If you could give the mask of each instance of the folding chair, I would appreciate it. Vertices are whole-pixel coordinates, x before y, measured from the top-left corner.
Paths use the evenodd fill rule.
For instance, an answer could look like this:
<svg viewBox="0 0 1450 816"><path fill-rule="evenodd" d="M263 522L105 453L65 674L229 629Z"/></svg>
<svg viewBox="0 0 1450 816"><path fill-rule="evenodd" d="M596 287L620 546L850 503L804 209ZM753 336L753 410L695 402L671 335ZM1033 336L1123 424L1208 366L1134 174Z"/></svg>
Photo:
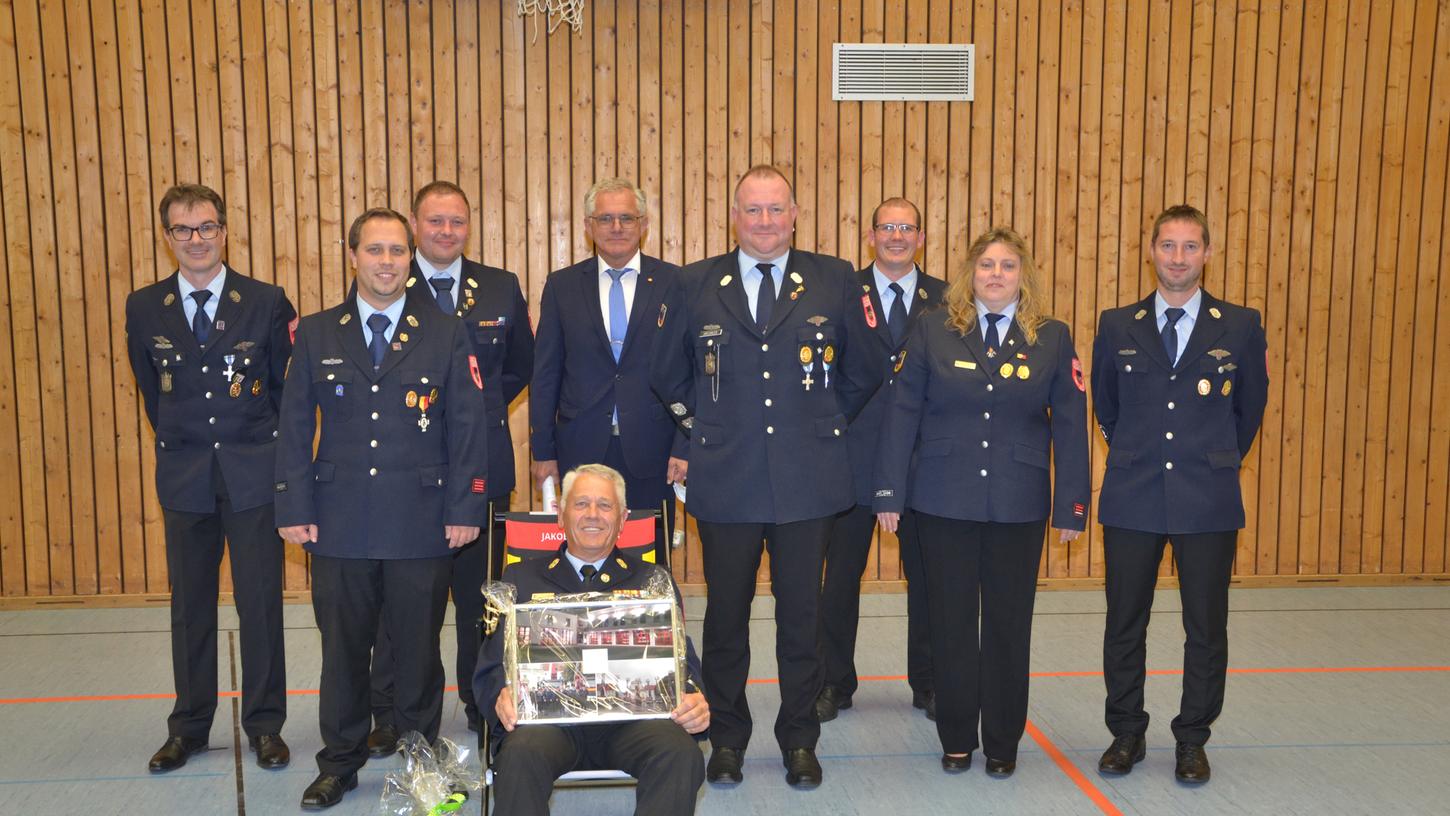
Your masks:
<svg viewBox="0 0 1450 816"><path fill-rule="evenodd" d="M525 561L554 555L565 539L556 514L545 512L505 512L495 514L489 521L488 543L492 546L495 525L503 525L505 543L503 567L505 581L510 566ZM618 548L648 563L656 563L656 530L661 511L630 510L618 542ZM635 784L634 778L622 770L569 771L556 781L556 787L626 786ZM489 816L491 803L491 787L494 781L489 731L485 723L479 736L480 757L484 767L482 801L482 815Z"/></svg>

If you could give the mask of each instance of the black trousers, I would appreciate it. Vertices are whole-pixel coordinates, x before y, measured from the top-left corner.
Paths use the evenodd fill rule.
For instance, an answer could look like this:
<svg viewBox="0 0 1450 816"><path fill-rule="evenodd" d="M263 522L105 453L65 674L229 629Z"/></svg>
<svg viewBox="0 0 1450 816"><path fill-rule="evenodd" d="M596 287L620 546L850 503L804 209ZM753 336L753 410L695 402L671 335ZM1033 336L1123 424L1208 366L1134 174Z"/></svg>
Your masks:
<svg viewBox="0 0 1450 816"><path fill-rule="evenodd" d="M835 519L825 558L825 574L820 609L820 651L823 681L850 696L859 687L854 659L859 621L860 583L866 569L876 517L868 506L858 505ZM912 691L923 693L933 691L926 584L914 512L908 510L902 514L898 530L901 558L907 580L907 678Z"/></svg>
<svg viewBox="0 0 1450 816"><path fill-rule="evenodd" d="M449 581L455 612L456 655L455 672L459 696L463 703L470 727L478 728L479 716L472 689L472 682L480 641L478 623L483 607L481 588L487 580L497 580L502 571L505 535L503 524L493 527L492 561L490 562L487 529L474 541L454 552L451 558ZM394 661L391 641L385 628L380 626L374 647L370 672L372 719L379 725L395 725L392 715L394 696ZM488 517L508 510L509 498L502 496L489 500Z"/></svg>
<svg viewBox="0 0 1450 816"><path fill-rule="evenodd" d="M664 515L656 522L655 553L657 564L668 569L670 564L671 541L668 532L673 530L676 513L676 500L670 487L665 485L663 491L659 485L633 475L629 469L623 454L620 437L612 436L609 442L603 464L615 469L625 477L627 503L630 509L656 511L664 504ZM558 500L563 501L564 497L560 495Z"/></svg>
<svg viewBox="0 0 1450 816"><path fill-rule="evenodd" d="M1031 634L1037 575L1047 520L1023 523L972 522L918 513L918 526L926 574L935 678L937 729L944 753L967 753L978 748L978 723L984 754L994 759L1015 761L1027 716Z"/></svg>
<svg viewBox="0 0 1450 816"><path fill-rule="evenodd" d="M707 585L707 607L703 628L703 688L711 707L710 741L717 747L746 748L752 734L752 720L745 692L750 660L749 627L750 610L763 546L769 551L772 592L775 600L776 648L781 702L773 731L782 750L815 747L821 729L814 716L814 701L822 685L817 647L818 615L824 553L834 517L827 517L783 524L698 522Z"/></svg>
<svg viewBox="0 0 1450 816"><path fill-rule="evenodd" d="M1167 541L1171 539L1178 576L1185 634L1183 686L1179 712L1170 725L1176 740L1201 746L1208 741L1212 724L1221 712L1224 698L1228 657L1227 627L1229 590L1238 531L1169 535L1110 527L1104 527L1107 614L1103 648L1104 674L1107 692L1105 721L1113 736L1145 733L1150 719L1144 708L1146 638L1159 566Z"/></svg>
<svg viewBox="0 0 1450 816"><path fill-rule="evenodd" d="M239 624L240 654L242 664L241 725L249 737L280 733L286 717L286 686L282 611L283 543L276 531L272 504L240 511L232 509L219 471L214 472L218 504L214 513L197 514L163 509L167 561L171 591L171 642L176 702L168 720L168 735L206 740L217 708L218 677L217 636L220 561L227 541Z"/></svg>
<svg viewBox="0 0 1450 816"><path fill-rule="evenodd" d="M696 740L670 719L649 719L616 724L563 727L551 725L523 725L503 738L494 762L496 813L523 816L546 816L553 785L560 775L575 770L619 769L637 778L636 816L682 816L694 813L697 794L704 781L704 759Z"/></svg>
<svg viewBox="0 0 1450 816"><path fill-rule="evenodd" d="M444 679L439 646L440 631L446 608L451 556L393 560L312 556L313 607L322 642L322 665L319 704L320 731L325 747L316 755L320 771L343 776L360 768L368 757L366 741L369 731L369 663L379 626L386 629L392 645L395 686L393 722L401 732L418 731L431 742L435 740L440 726Z"/></svg>

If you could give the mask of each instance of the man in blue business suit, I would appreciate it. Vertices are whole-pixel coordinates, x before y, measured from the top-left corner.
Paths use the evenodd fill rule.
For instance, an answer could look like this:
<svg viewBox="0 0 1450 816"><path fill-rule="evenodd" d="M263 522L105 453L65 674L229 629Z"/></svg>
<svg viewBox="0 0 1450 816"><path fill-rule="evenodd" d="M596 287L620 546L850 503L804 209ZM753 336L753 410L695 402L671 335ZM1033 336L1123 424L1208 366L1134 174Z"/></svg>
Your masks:
<svg viewBox="0 0 1450 816"><path fill-rule="evenodd" d="M669 543L664 531L673 529L675 502L665 475L668 459L679 432L649 385L649 368L663 302L673 286L680 268L640 253L640 242L648 226L645 193L628 180L615 178L599 181L585 194L585 228L598 254L549 275L543 290L529 403L531 424L532 476L536 483L570 470L582 463L602 462L624 475L631 509L657 510L664 504L667 512L656 536L656 563L666 566Z"/></svg>
<svg viewBox="0 0 1450 816"><path fill-rule="evenodd" d="M849 424L881 382L883 371L866 323L869 309L850 266L840 259L791 248L797 209L789 181L775 167L759 166L747 171L736 186L731 214L739 248L689 265L661 314L664 334L656 345L650 381L689 436L688 447L670 460L671 480L690 478L688 505L699 524L708 597L703 640L704 686L712 711L712 751L706 778L716 784L738 784L753 725L745 693L749 665L749 616L763 544L769 548L781 701L774 729L790 785L807 789L821 784L822 771L814 750L821 729L813 707L822 683L816 644L823 556L835 516L852 505L854 495L846 437Z"/></svg>
<svg viewBox="0 0 1450 816"><path fill-rule="evenodd" d="M507 511L515 480L512 440L507 420L509 405L527 386L532 369L534 344L527 309L516 275L505 270L477 263L463 256L470 232L471 212L466 193L451 181L433 181L415 193L410 224L417 243L407 285L411 294L436 303L442 312L462 319L472 342L483 384L484 414L479 420L488 427L488 515ZM484 535L453 553L450 587L455 608L456 678L469 729L479 730L479 715L471 685L479 637L477 624L482 611L481 586L500 575L504 548L503 527L495 527L492 543ZM380 628L372 665L372 706L375 726L368 739L369 755L382 756L395 752L399 735L392 717L391 644L385 630Z"/></svg>
<svg viewBox="0 0 1450 816"><path fill-rule="evenodd" d="M824 684L814 706L821 723L834 719L839 709L850 708L857 683L854 655L859 619L860 582L866 567L876 518L872 511L878 432L883 422L889 389L881 387L853 422L848 437L857 504L835 520L827 553L821 604L821 656ZM941 305L946 283L921 271L914 259L926 241L918 208L905 198L891 198L875 209L867 239L875 254L874 263L856 274L863 294L872 303L868 323L883 374L893 367L906 340L908 327L924 312ZM924 709L928 718L936 718L924 573L914 514L908 508L903 511L898 535L901 559L907 581L907 676L914 707Z"/></svg>
<svg viewBox="0 0 1450 816"><path fill-rule="evenodd" d="M1211 255L1208 222L1199 210L1185 204L1167 209L1154 222L1150 245L1159 284L1156 292L1138 303L1103 311L1094 345L1092 379L1096 416L1109 446L1098 516L1104 526L1107 611L1104 644L1107 725L1115 738L1098 763L1101 774L1127 774L1145 755L1148 716L1144 710L1145 638L1159 563L1170 539L1178 574L1186 637L1181 707L1171 726L1177 741L1175 778L1191 785L1209 781L1210 767L1203 747L1223 703L1227 663L1228 594L1238 531L1246 523L1238 471L1260 427L1267 399L1266 339L1257 311L1215 299L1201 289L1202 272Z"/></svg>

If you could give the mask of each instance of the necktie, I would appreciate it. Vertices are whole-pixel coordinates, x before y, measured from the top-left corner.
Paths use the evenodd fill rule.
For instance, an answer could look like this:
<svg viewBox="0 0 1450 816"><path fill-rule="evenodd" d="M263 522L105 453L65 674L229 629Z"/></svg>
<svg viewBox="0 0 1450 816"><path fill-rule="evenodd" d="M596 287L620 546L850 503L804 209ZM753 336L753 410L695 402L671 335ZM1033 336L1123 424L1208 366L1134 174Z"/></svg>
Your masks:
<svg viewBox="0 0 1450 816"><path fill-rule="evenodd" d="M888 312L887 323L893 342L899 344L905 332L907 323L907 313L904 304L904 292L898 283L894 282L887 287L894 295L894 300Z"/></svg>
<svg viewBox="0 0 1450 816"><path fill-rule="evenodd" d="M772 272L772 264L766 263L760 263L755 266L762 274L762 280L757 294L756 309L756 320L757 326L762 333L766 333L776 294Z"/></svg>
<svg viewBox="0 0 1450 816"><path fill-rule="evenodd" d="M437 303L441 310L448 314L454 314L455 306L451 291L455 280L451 276L441 275L430 278L430 283L435 290Z"/></svg>
<svg viewBox="0 0 1450 816"><path fill-rule="evenodd" d="M375 313L367 319L367 324L372 334L369 349L371 353L373 365L375 369L380 367L387 349L385 331L391 322L387 315L380 313Z"/></svg>
<svg viewBox="0 0 1450 816"><path fill-rule="evenodd" d="M1178 320L1184 316L1185 310L1181 308L1167 308L1164 313L1166 320L1161 333L1162 340L1171 366L1175 364L1178 354L1178 339L1175 326Z"/></svg>
<svg viewBox="0 0 1450 816"><path fill-rule="evenodd" d="M588 588L593 586L595 577L597 573L597 569L591 564L585 564L579 569L583 585Z"/></svg>
<svg viewBox="0 0 1450 816"><path fill-rule="evenodd" d="M212 321L205 311L205 305L212 295L211 290L198 290L190 293L196 305L196 310L192 323L193 332L199 344L206 345L212 326Z"/></svg>
<svg viewBox="0 0 1450 816"><path fill-rule="evenodd" d="M625 339L627 324L627 319L622 282L622 277L629 269L608 269L607 271L612 280L611 286L608 294L609 334L611 349L616 363L620 360Z"/></svg>
<svg viewBox="0 0 1450 816"><path fill-rule="evenodd" d="M989 312L985 314L985 318L988 322L986 338L986 343L988 350L994 352L1000 349L1001 341L997 326L997 323L1004 318L1004 315Z"/></svg>

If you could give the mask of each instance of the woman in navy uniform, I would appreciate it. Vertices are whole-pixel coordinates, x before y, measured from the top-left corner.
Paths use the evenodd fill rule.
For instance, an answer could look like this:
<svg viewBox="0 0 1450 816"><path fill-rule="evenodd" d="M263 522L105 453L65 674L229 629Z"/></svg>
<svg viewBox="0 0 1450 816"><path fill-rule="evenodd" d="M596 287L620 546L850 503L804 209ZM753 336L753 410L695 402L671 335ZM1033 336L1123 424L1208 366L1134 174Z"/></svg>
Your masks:
<svg viewBox="0 0 1450 816"><path fill-rule="evenodd" d="M989 775L1010 776L1026 721L1031 626L1036 580L1049 513L1064 542L1076 539L1085 528L1090 488L1084 380L1067 325L1041 313L1043 295L1034 264L1021 236L999 227L976 239L969 252L967 274L956 277L947 290L946 307L917 320L903 353L898 355L880 445L874 506L883 528L894 531L906 506L916 511L925 568L943 770L966 771L978 742L978 719ZM1055 457L1056 492L1048 472ZM981 634L976 636L980 597Z"/></svg>

